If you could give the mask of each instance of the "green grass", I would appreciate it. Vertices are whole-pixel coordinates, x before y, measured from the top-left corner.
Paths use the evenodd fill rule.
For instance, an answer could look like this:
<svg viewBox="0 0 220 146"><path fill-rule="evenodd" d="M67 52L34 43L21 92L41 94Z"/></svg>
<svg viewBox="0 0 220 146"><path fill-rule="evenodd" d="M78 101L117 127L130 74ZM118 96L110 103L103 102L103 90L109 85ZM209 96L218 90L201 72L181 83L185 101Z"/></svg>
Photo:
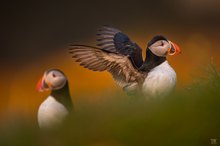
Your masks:
<svg viewBox="0 0 220 146"><path fill-rule="evenodd" d="M2 126L0 133L0 146L13 145L19 145L23 146L28 145L44 146L48 145L59 146L65 145L80 146L204 146L211 145L210 140L212 138L216 138L219 146L220 144L220 78L215 68L210 66L205 78L199 78L197 82L190 86L177 92L170 96L163 99L158 99L146 100L140 97L128 97L124 95L120 95L116 93L105 97L100 101L98 103L90 104L86 102L80 102L76 110L65 122L61 127L51 130L41 130L37 128L37 123L22 119L13 121Z"/></svg>

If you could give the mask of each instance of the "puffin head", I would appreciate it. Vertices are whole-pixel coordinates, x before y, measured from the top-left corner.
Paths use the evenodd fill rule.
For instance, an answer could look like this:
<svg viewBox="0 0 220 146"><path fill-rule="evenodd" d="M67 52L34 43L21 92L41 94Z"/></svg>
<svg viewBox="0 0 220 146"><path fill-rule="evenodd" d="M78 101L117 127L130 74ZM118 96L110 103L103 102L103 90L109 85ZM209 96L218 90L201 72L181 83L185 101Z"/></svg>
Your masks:
<svg viewBox="0 0 220 146"><path fill-rule="evenodd" d="M67 79L63 72L57 69L52 69L45 71L45 72L43 76L39 81L37 85L37 90L40 92L42 92L46 90L58 90L64 87L67 81Z"/></svg>
<svg viewBox="0 0 220 146"><path fill-rule="evenodd" d="M149 43L148 42L147 49L148 47L150 51L155 55L161 57L166 57L168 55L173 55L181 53L181 51L179 47L174 43L170 41L166 38L164 36L158 35L154 37L153 37Z"/></svg>

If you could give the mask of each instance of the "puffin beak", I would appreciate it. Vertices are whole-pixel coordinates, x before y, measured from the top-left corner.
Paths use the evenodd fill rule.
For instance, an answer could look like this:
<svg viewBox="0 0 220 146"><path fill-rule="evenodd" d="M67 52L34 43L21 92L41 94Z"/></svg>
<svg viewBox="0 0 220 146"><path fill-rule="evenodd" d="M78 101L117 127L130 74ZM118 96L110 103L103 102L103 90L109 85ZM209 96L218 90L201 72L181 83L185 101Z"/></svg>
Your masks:
<svg viewBox="0 0 220 146"><path fill-rule="evenodd" d="M37 89L39 92L43 92L43 87L44 77L43 77L38 81L37 85Z"/></svg>
<svg viewBox="0 0 220 146"><path fill-rule="evenodd" d="M45 73L42 78L38 81L37 86L37 90L40 92L42 92L49 89L49 85L45 82L45 74L47 73Z"/></svg>
<svg viewBox="0 0 220 146"><path fill-rule="evenodd" d="M171 48L168 49L168 55L174 55L182 53L181 52L181 51L180 47L176 44L170 41L168 42L171 44Z"/></svg>

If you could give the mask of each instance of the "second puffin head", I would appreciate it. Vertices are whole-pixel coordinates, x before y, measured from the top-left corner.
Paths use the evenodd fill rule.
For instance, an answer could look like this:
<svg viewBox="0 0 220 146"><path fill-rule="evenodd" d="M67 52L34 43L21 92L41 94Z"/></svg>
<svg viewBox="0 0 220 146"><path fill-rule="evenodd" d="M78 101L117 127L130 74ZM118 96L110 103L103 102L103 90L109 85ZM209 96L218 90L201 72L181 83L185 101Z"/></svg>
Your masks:
<svg viewBox="0 0 220 146"><path fill-rule="evenodd" d="M64 87L67 81L67 79L63 72L61 70L57 69L52 69L45 71L45 72L43 76L39 81L37 85L37 90L40 92L42 92L46 90L58 90Z"/></svg>
<svg viewBox="0 0 220 146"><path fill-rule="evenodd" d="M147 48L150 49L151 52L157 56L162 57L164 57L168 55L173 55L181 53L181 51L179 47L174 43L170 41L166 38L164 36L158 35L154 37L153 37L149 43L148 42Z"/></svg>

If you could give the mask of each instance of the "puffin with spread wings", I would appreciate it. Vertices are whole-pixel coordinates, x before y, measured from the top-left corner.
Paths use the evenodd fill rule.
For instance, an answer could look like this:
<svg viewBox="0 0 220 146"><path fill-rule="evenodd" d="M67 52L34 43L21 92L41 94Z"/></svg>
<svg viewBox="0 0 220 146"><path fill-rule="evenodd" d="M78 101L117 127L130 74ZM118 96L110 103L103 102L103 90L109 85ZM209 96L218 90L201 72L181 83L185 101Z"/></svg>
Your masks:
<svg viewBox="0 0 220 146"><path fill-rule="evenodd" d="M111 73L114 79L120 87L121 87L128 93L132 93L136 92L141 93L147 96L153 97L158 96L165 96L173 90L176 84L176 74L174 70L168 63L166 56L171 55L179 54L181 52L180 48L176 44L172 42L162 35L158 35L154 37L148 42L146 52L146 58L147 59L143 60L142 53L142 49L125 34L118 29L107 26L103 26L97 33L97 47L90 46L84 45L71 45L69 48L69 52L75 60L75 61L80 63L80 65L91 70L96 71L107 71Z"/></svg>

